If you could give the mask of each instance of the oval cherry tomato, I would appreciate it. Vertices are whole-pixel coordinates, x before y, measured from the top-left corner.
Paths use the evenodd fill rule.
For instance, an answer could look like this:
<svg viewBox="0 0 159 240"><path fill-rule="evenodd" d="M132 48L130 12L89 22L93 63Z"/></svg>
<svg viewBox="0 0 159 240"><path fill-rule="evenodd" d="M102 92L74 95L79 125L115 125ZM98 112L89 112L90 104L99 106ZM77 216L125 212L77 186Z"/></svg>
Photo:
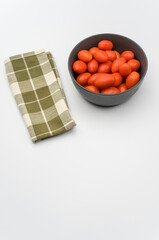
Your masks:
<svg viewBox="0 0 159 240"><path fill-rule="evenodd" d="M75 72L81 74L79 73L84 73L86 71L87 67L86 63L80 60L76 60L78 61L75 61L73 65L73 69Z"/></svg>
<svg viewBox="0 0 159 240"><path fill-rule="evenodd" d="M94 53L100 49L97 47L93 47L89 49L89 53L90 52L93 57L94 55Z"/></svg>
<svg viewBox="0 0 159 240"><path fill-rule="evenodd" d="M115 52L111 50L107 50L106 52L108 56L108 60L113 61L116 59L116 53Z"/></svg>
<svg viewBox="0 0 159 240"><path fill-rule="evenodd" d="M132 70L133 71L137 71L140 67L140 62L139 61L135 59L132 59L127 62L130 66Z"/></svg>
<svg viewBox="0 0 159 240"><path fill-rule="evenodd" d="M114 84L112 85L115 87L119 86L122 82L123 80L123 78L120 73L117 72L112 74L114 76L115 80Z"/></svg>
<svg viewBox="0 0 159 240"><path fill-rule="evenodd" d="M127 63L122 64L119 68L119 71L122 76L126 76L130 74L131 72L131 68L129 64Z"/></svg>
<svg viewBox="0 0 159 240"><path fill-rule="evenodd" d="M114 51L116 55L116 58L120 58L121 55L119 53L119 51L118 53L115 49Z"/></svg>
<svg viewBox="0 0 159 240"><path fill-rule="evenodd" d="M107 40L103 40L98 43L98 48L102 50L111 50L113 47L113 43L111 41Z"/></svg>
<svg viewBox="0 0 159 240"><path fill-rule="evenodd" d="M78 58L83 61L86 62L90 62L88 61L92 60L92 56L90 52L87 50L82 50L78 52Z"/></svg>
<svg viewBox="0 0 159 240"><path fill-rule="evenodd" d="M107 62L108 60L108 56L106 52L102 50L99 50L94 53L94 58L99 62Z"/></svg>
<svg viewBox="0 0 159 240"><path fill-rule="evenodd" d="M93 59L89 62L88 63L87 67L89 72L91 73L95 73L97 71L98 67L98 62L94 59Z"/></svg>
<svg viewBox="0 0 159 240"><path fill-rule="evenodd" d="M118 86L119 91L122 92L126 91L127 89L126 85L127 84L123 83L122 84Z"/></svg>
<svg viewBox="0 0 159 240"><path fill-rule="evenodd" d="M117 50L113 50L113 43L108 40L103 40L98 43L98 46L92 47L88 50L82 50L78 52L78 56L79 60L75 61L73 64L73 70L78 74L76 79L78 83L88 90L98 93L107 94L113 94L126 91L138 83L140 79L140 75L137 71L140 67L140 62L136 59L134 59L134 53L130 50L123 51L121 55ZM87 68L89 70L86 72Z"/></svg>
<svg viewBox="0 0 159 240"><path fill-rule="evenodd" d="M79 76L78 74L76 81L77 79L77 81L80 85L84 85L87 84L89 77L90 79L91 74L87 72L83 73L82 72Z"/></svg>
<svg viewBox="0 0 159 240"><path fill-rule="evenodd" d="M100 92L98 88L92 85L87 86L85 87L86 89L91 91L94 92L99 93Z"/></svg>
<svg viewBox="0 0 159 240"><path fill-rule="evenodd" d="M111 69L112 63L111 61L107 61L106 63L101 63L98 68L98 73L110 73Z"/></svg>
<svg viewBox="0 0 159 240"><path fill-rule="evenodd" d="M115 60L114 61L112 65L111 70L113 73L116 72L120 71L119 70L119 67L126 62L126 59L122 57L119 58Z"/></svg>
<svg viewBox="0 0 159 240"><path fill-rule="evenodd" d="M114 87L111 87L104 89L100 92L103 94L115 94L120 92L118 88Z"/></svg>
<svg viewBox="0 0 159 240"><path fill-rule="evenodd" d="M88 79L88 83L89 85L93 85L95 80L96 80L96 79L98 75L96 72L95 74L91 74L93 75Z"/></svg>
<svg viewBox="0 0 159 240"><path fill-rule="evenodd" d="M130 73L126 79L126 85L128 89L132 88L134 86L138 83L140 78L140 74L138 72L134 71Z"/></svg>
<svg viewBox="0 0 159 240"><path fill-rule="evenodd" d="M102 73L96 73L98 74L96 78L93 83L93 85L94 85L99 89L103 89L108 87L113 86L113 85L115 81L115 79L113 75L112 74Z"/></svg>
<svg viewBox="0 0 159 240"><path fill-rule="evenodd" d="M134 53L131 51L124 51L121 55L122 58L123 56L126 60L127 61L128 61L134 58Z"/></svg>

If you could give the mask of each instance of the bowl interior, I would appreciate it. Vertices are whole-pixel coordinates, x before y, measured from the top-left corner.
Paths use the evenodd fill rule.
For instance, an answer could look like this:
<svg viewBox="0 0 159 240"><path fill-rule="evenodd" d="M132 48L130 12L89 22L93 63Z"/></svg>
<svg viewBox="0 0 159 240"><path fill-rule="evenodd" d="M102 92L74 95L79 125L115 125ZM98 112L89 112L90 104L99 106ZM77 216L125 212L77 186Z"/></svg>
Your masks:
<svg viewBox="0 0 159 240"><path fill-rule="evenodd" d="M126 50L130 50L134 52L135 56L135 58L139 60L141 64L141 66L138 72L140 73L140 81L145 76L147 69L147 58L144 52L140 46L137 43L130 39L126 37L120 35L114 34L98 34L100 35L95 35L87 38L78 43L74 48L70 54L68 63L69 71L74 81L76 77L76 75L72 68L74 61L78 60L77 59L77 55L79 51L85 49L87 50L91 48L92 47L97 46L98 42L105 39L105 40L109 40L112 41L114 46L113 49L119 51L117 52L121 53Z"/></svg>

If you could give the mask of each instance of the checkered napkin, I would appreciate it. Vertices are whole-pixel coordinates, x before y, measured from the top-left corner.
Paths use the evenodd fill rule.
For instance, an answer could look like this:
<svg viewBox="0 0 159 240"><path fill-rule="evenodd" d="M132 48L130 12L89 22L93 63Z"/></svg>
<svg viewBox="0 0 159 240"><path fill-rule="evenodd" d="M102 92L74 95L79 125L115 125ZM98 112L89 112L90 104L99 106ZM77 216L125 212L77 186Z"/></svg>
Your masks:
<svg viewBox="0 0 159 240"><path fill-rule="evenodd" d="M50 52L46 53L43 49L36 51L14 56L6 60L5 61L6 72L10 85L18 106L25 122L31 137L32 141L35 142L42 139L60 134L72 128L75 124L75 123L70 114L61 82L54 60Z"/></svg>

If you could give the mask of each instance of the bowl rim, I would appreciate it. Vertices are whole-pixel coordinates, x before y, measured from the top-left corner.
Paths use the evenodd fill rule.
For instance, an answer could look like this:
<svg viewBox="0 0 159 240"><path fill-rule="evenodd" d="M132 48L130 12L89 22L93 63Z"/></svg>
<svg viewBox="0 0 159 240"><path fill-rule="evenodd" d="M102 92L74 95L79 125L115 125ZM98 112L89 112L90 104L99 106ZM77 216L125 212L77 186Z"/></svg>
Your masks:
<svg viewBox="0 0 159 240"><path fill-rule="evenodd" d="M125 93L133 91L131 90L136 87L142 83L145 76L147 72L148 68L148 59L144 51L140 45L133 40L125 36L120 34L110 33L102 33L98 34L92 35L83 39L74 46L69 55L68 60L68 66L69 74L70 74L72 78L71 78L75 83L76 84L84 90L89 93L94 94L100 96L113 96L125 94ZM139 47L141 51L142 51L146 61L146 70L143 75L142 78L140 78L139 82L131 88L123 92L118 93L114 94L107 94L97 93L89 90L84 87L77 82L73 75L70 71L70 67L69 64L71 56L75 48L79 45L84 41L96 36L100 36L102 35L109 35L118 36L126 39L131 41L132 42Z"/></svg>

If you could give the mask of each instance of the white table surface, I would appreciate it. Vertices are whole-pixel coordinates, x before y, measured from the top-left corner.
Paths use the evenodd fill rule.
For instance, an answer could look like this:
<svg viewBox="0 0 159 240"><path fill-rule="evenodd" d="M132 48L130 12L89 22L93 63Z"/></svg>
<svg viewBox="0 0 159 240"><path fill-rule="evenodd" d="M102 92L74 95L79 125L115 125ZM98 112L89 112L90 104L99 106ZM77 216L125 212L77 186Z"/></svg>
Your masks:
<svg viewBox="0 0 159 240"><path fill-rule="evenodd" d="M157 0L109 1L101 0L97 1L85 0L75 1L71 0L63 1L47 0L43 1L31 0L2 0L0 4L0 103L1 114L0 123L0 240L129 240L159 240L159 234L159 83L159 32L158 28L159 16L158 12L159 6ZM149 68L143 84L139 91L127 102L119 106L111 108L100 108L85 101L79 94L72 84L67 67L68 56L72 48L81 40L94 34L107 32L122 34L136 41L146 52L149 62ZM9 87L5 72L3 61L9 56L38 49L43 48L52 52L56 61L61 77L72 115L77 124L75 128L65 134L34 144L31 141L28 133L17 107Z"/></svg>

